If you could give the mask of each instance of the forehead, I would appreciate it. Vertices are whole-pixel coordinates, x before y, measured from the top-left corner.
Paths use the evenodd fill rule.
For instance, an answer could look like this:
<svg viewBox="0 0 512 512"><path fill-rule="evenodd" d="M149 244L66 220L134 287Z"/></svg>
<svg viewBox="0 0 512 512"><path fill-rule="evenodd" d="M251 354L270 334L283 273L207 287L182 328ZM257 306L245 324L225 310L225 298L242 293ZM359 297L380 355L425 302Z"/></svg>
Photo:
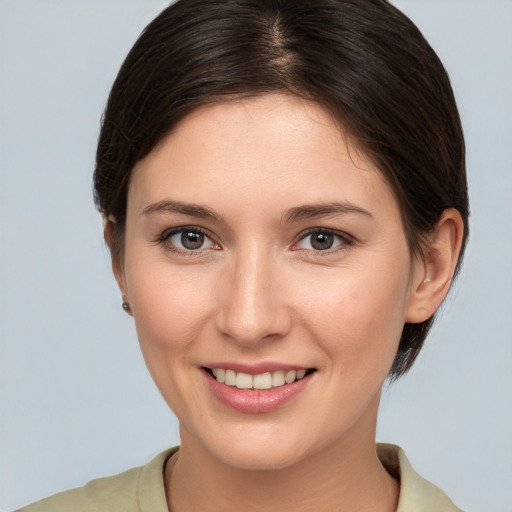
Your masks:
<svg viewBox="0 0 512 512"><path fill-rule="evenodd" d="M136 199L141 203L163 199L162 195L171 194L175 200L189 200L192 193L196 202L210 202L225 198L234 207L233 194L239 199L238 203L261 208L263 203L270 205L274 200L293 208L293 202L312 203L343 200L371 203L380 200L393 203L392 194L381 173L359 149L353 141L324 109L317 104L291 95L273 94L257 97L232 100L200 107L184 118L157 146L151 153L136 165L130 187L129 202Z"/></svg>

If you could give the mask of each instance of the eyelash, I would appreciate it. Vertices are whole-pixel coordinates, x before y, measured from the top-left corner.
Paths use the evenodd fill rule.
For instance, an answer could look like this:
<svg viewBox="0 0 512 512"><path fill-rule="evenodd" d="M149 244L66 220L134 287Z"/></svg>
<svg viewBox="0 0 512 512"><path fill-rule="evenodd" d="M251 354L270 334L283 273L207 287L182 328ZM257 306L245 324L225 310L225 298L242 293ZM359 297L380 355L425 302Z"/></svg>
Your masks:
<svg viewBox="0 0 512 512"><path fill-rule="evenodd" d="M196 250L177 247L176 244L171 243L170 240L172 237L181 233L182 235L187 232L201 235L210 241L216 248L220 245L216 242L215 242L208 232L201 228L196 226L182 226L174 228L167 229L155 239L155 243L162 245L166 249L175 253L182 254L188 256L193 256L199 254L206 249L204 247L200 247Z"/></svg>
<svg viewBox="0 0 512 512"><path fill-rule="evenodd" d="M164 246L167 250L188 256L194 256L200 254L205 250L210 248L199 247L197 250L177 247L175 243L169 243L172 237L181 233L182 235L187 232L203 236L213 244L215 250L219 250L220 246L210 235L207 231L197 226L180 226L163 231L153 242ZM355 244L355 240L345 233L326 228L321 228L317 227L308 230L300 235L298 241L294 243L291 249L293 251L302 250L296 247L308 238L314 235L325 235L334 237L340 241L337 246L324 249L302 249L309 253L321 257L342 251Z"/></svg>
<svg viewBox="0 0 512 512"><path fill-rule="evenodd" d="M326 235L334 237L338 239L339 243L337 246L328 248L323 250L317 249L304 249L316 256L326 256L337 252L342 251L355 244L355 240L345 233L327 228L318 228L312 228L301 234L299 240L294 245L294 247L313 235ZM292 250L299 250L301 249L296 249L292 248Z"/></svg>

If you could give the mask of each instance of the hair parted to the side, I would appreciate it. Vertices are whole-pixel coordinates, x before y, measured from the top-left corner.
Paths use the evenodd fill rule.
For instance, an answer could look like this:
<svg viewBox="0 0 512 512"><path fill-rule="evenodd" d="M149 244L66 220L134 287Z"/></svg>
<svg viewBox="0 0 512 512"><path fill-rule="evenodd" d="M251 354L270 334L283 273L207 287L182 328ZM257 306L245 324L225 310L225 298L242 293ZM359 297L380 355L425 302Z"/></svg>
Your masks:
<svg viewBox="0 0 512 512"><path fill-rule="evenodd" d="M315 101L328 111L380 170L390 184L400 207L405 231L412 254L421 254L422 245L446 208L455 208L461 213L465 228L460 263L468 232L468 204L464 142L459 116L447 73L435 53L412 22L386 0L179 0L167 8L144 30L125 60L113 85L104 114L97 152L94 179L96 205L105 217L115 218L113 256L120 261L122 257L128 186L132 169L182 118L200 105L241 97L282 91ZM391 378L397 378L410 368L422 347L434 317L422 323L405 325L396 358L390 373Z"/></svg>

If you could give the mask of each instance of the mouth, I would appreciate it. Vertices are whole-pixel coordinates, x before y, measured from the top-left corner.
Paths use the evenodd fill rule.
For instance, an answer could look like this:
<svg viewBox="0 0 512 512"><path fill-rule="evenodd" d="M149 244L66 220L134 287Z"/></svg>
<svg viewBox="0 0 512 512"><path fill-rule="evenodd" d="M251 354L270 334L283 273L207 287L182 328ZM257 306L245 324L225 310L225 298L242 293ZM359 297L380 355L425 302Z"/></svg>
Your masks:
<svg viewBox="0 0 512 512"><path fill-rule="evenodd" d="M219 383L242 390L268 390L281 387L287 384L292 384L303 379L317 370L313 368L293 370L283 370L271 371L253 375L242 372L238 372L232 369L214 368L203 367L203 370Z"/></svg>

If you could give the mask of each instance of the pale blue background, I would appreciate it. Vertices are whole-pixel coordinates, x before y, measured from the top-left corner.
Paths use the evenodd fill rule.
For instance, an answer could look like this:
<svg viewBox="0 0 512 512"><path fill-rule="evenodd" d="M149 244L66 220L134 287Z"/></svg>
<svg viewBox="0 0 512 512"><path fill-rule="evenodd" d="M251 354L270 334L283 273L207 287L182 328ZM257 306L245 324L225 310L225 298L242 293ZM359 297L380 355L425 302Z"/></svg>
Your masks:
<svg viewBox="0 0 512 512"><path fill-rule="evenodd" d="M178 442L176 422L151 382L139 353L131 319L120 310L120 297L109 271L109 259L102 240L101 222L91 200L91 176L99 119L110 85L127 50L146 23L166 4L159 0L0 0L0 509L7 510L96 477L144 463L157 452ZM403 445L419 472L443 487L466 512L512 512L512 65L512 1L402 0L395 2L415 20L444 61L452 77L466 132L472 207L472 235L463 276L412 373L384 394L378 438Z"/></svg>

